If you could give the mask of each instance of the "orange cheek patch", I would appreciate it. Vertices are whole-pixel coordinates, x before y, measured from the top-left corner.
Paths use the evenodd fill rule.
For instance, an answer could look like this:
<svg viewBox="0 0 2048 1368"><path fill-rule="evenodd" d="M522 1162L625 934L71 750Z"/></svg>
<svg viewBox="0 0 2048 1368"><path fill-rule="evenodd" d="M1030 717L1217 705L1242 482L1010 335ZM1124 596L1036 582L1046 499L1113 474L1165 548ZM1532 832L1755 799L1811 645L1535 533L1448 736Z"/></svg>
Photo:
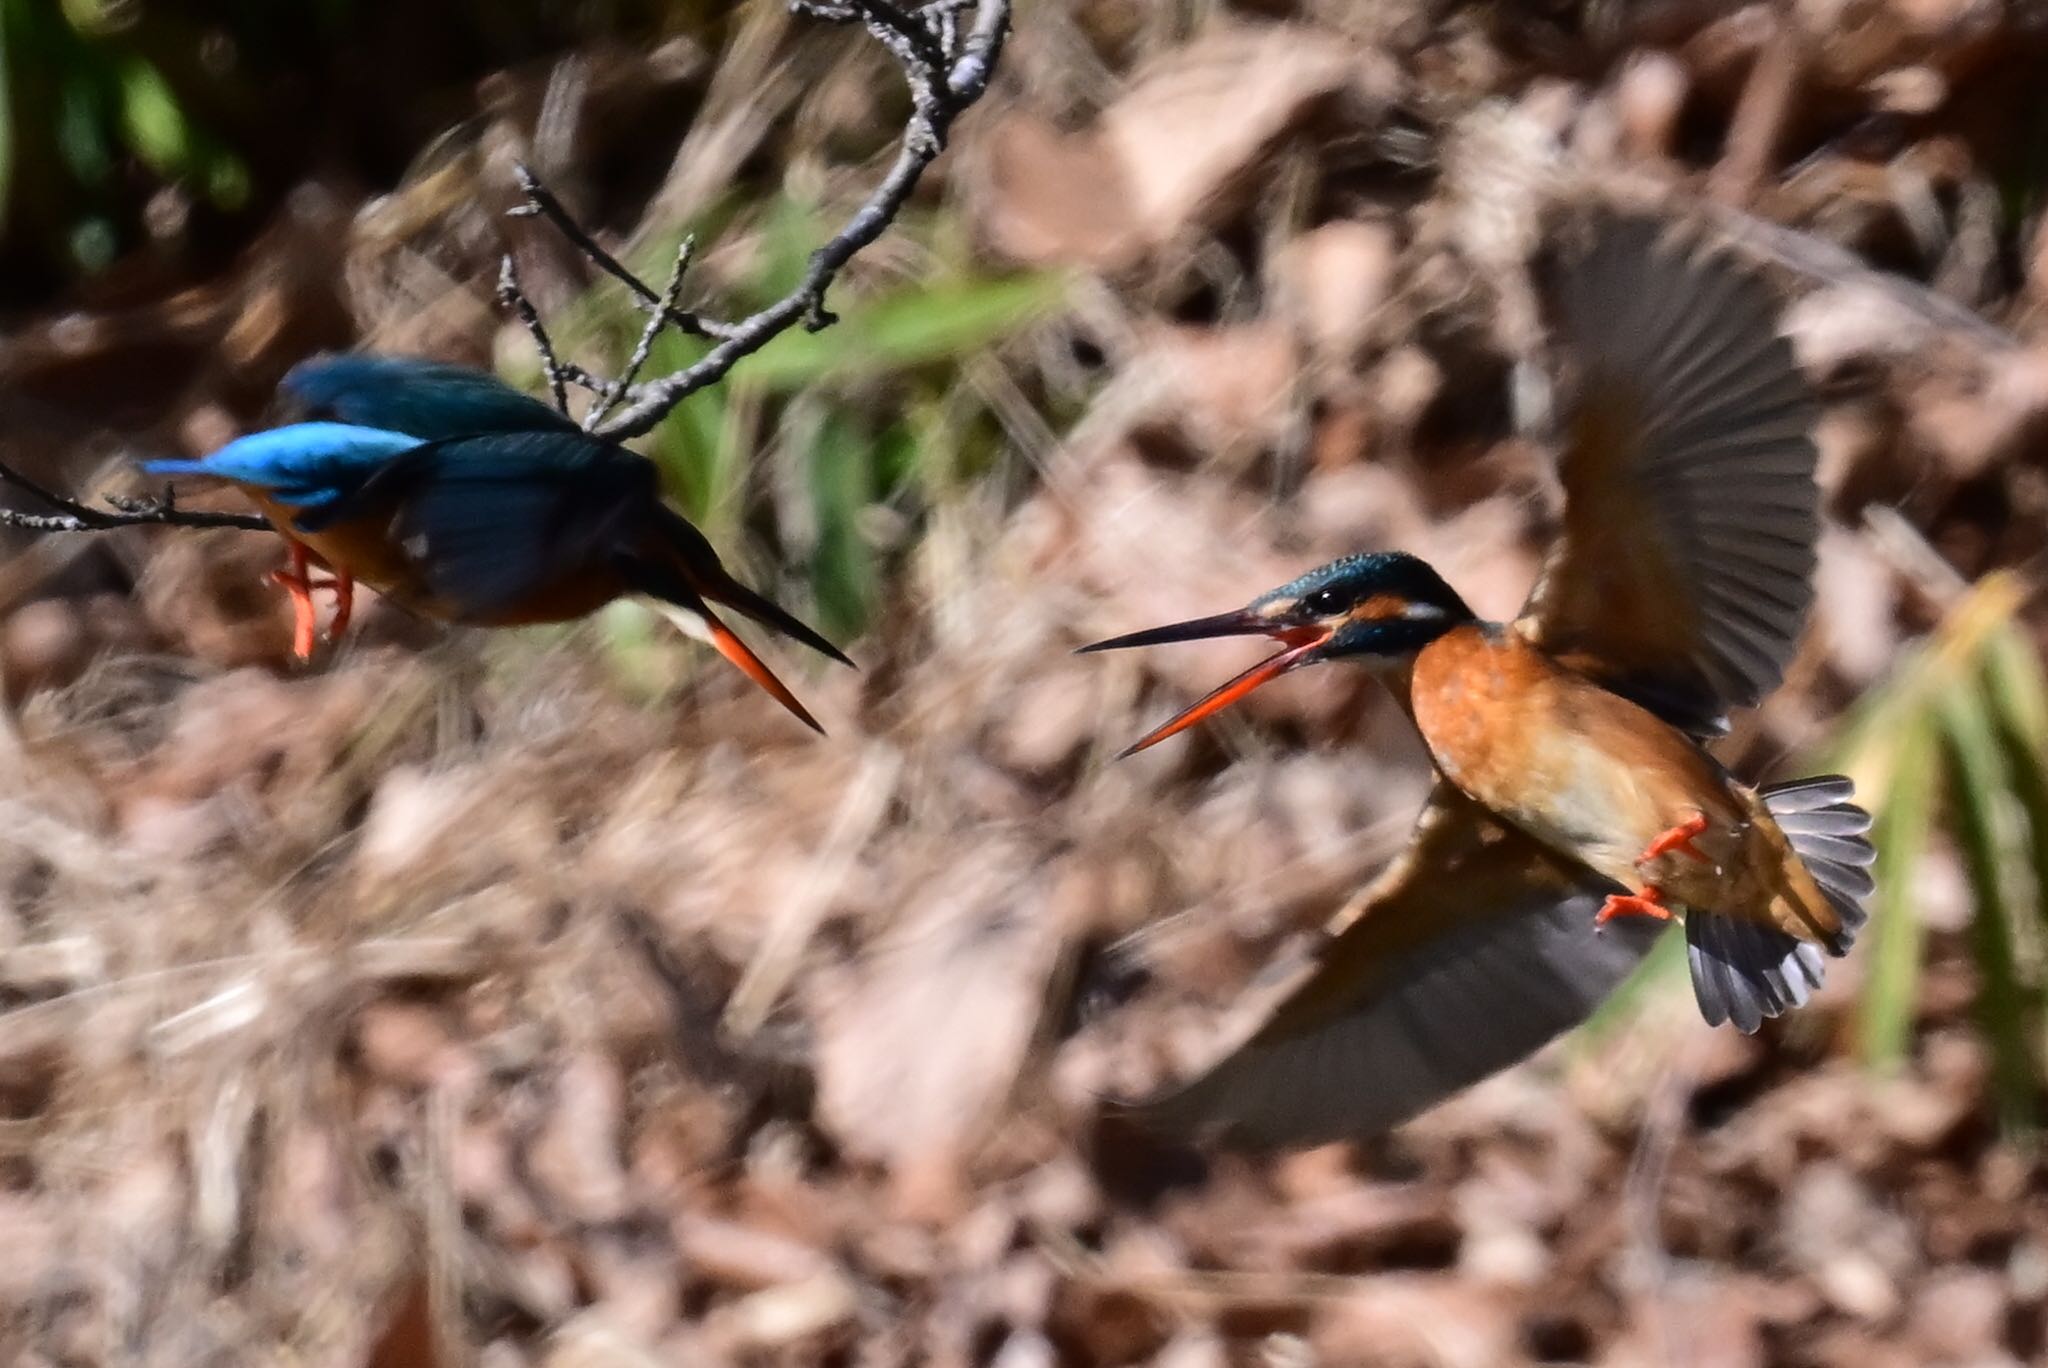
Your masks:
<svg viewBox="0 0 2048 1368"><path fill-rule="evenodd" d="M1352 621L1382 621L1400 616L1407 608L1407 602L1395 594L1375 594L1354 605L1347 616Z"/></svg>

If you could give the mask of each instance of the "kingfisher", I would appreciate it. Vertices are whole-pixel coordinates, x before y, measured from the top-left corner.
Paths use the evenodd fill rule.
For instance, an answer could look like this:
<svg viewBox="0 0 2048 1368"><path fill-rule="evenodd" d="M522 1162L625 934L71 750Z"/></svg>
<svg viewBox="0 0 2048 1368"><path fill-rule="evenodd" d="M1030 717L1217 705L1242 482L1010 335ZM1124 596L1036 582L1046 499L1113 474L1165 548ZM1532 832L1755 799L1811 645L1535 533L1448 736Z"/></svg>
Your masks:
<svg viewBox="0 0 2048 1368"><path fill-rule="evenodd" d="M309 660L317 642L316 588L336 595L328 639L338 639L348 626L357 581L425 617L467 625L510 626L571 620L626 594L652 597L813 730L823 729L758 655L714 614L710 604L726 606L843 664L851 661L819 633L730 575L703 534L661 500L659 470L647 458L581 429L570 417L480 371L416 358L343 354L305 361L286 376L279 389L305 420L243 436L200 460L158 460L143 465L150 475L217 477L243 490L288 543L288 566L272 574L294 604L294 653Z"/></svg>
<svg viewBox="0 0 2048 1368"><path fill-rule="evenodd" d="M1283 648L1140 739L1124 755L1156 744L1291 671L1328 661L1354 661L1377 673L1413 722L1434 765L1435 783L1404 851L1330 923L1313 949L1269 976L1230 1045L1189 1083L1132 1104L1140 1118L1173 1128L1216 1128L1251 1144L1304 1143L1381 1132L1520 1058L1584 1018L1637 965L1669 918L1682 917L1693 993L1705 1020L1751 1033L1819 988L1824 956L1843 956L1865 918L1874 852L1848 779L1830 775L1757 788L1742 782L1707 751L1731 708L1752 706L1779 683L1809 608L1818 526L1814 400L1803 382L1765 282L1692 229L1615 209L1585 217L1539 265L1540 293L1576 382L1563 412L1556 470L1563 497L1559 531L1525 607L1511 623L1483 621L1429 564L1396 550L1344 557L1227 612L1094 643L1089 652L1238 635L1270 636Z"/></svg>

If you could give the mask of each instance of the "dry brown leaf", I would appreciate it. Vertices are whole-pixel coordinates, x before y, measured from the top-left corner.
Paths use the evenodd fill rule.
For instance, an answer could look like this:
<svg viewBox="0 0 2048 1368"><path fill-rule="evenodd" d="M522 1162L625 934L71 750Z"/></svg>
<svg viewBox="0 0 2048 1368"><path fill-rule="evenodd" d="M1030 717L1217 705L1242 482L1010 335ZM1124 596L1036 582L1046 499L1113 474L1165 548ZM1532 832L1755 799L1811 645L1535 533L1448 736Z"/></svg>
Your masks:
<svg viewBox="0 0 2048 1368"><path fill-rule="evenodd" d="M1136 223L1148 243L1161 243L1190 224L1202 223L1270 144L1295 126L1321 101L1367 78L1366 55L1340 38L1302 26L1218 27L1188 46L1173 50L1137 74L1126 92L1101 115L1102 142L1123 166Z"/></svg>
<svg viewBox="0 0 2048 1368"><path fill-rule="evenodd" d="M1375 328L1377 311L1386 303L1394 284L1399 252L1398 236L1389 225L1378 222L1336 221L1316 228L1288 242L1275 257L1273 268L1277 286L1277 302L1289 318L1297 321L1309 344L1311 363L1330 376L1347 375Z"/></svg>
<svg viewBox="0 0 2048 1368"><path fill-rule="evenodd" d="M1125 365L1125 373L1139 380L1153 398L1147 416L1152 423L1179 431L1197 453L1204 455L1270 448L1286 438L1295 420L1297 360L1294 345L1285 328L1269 321L1226 327L1194 327L1160 324L1143 329Z"/></svg>
<svg viewBox="0 0 2048 1368"><path fill-rule="evenodd" d="M822 1112L837 1138L855 1154L887 1163L923 1181L949 1186L966 1147L1010 1088L1044 1009L1046 986L1062 929L1043 915L1048 879L1023 846L985 846L970 865L940 870L917 894L893 933L874 949L850 993L828 1007L820 1026L819 1068Z"/></svg>
<svg viewBox="0 0 2048 1368"><path fill-rule="evenodd" d="M677 1249L694 1274L728 1287L749 1291L807 1281L831 1271L831 1261L814 1247L780 1233L684 1210L677 1213L671 1226Z"/></svg>
<svg viewBox="0 0 2048 1368"><path fill-rule="evenodd" d="M1498 1295L1451 1277L1410 1274L1391 1274L1355 1280L1353 1289L1321 1317L1310 1341L1323 1361L1334 1363L1380 1362L1389 1364L1438 1365L1442 1368L1489 1368L1515 1360L1519 1335L1517 1319Z"/></svg>
<svg viewBox="0 0 2048 1368"><path fill-rule="evenodd" d="M990 188L982 203L981 226L993 249L1015 261L1036 265L1077 265L1112 271L1131 264L1143 246L1122 165L1093 130L1066 135L1027 112L1010 115L990 134L985 153Z"/></svg>
<svg viewBox="0 0 2048 1368"><path fill-rule="evenodd" d="M1261 154L1332 98L1347 93L1362 106L1383 106L1398 83L1390 63L1326 31L1288 25L1220 26L1193 44L1172 50L1134 75L1126 90L1086 130L1065 135L1031 114L1014 114L992 135L987 155L991 192L982 214L984 229L997 249L1019 260L1118 269L1192 227L1211 226L1259 165Z"/></svg>
<svg viewBox="0 0 2048 1368"><path fill-rule="evenodd" d="M526 1158L526 1167L551 1204L576 1221L596 1223L620 1219L627 1210L629 1191L621 1143L625 1086L616 1059L584 1050L569 1056L555 1075L550 1110Z"/></svg>

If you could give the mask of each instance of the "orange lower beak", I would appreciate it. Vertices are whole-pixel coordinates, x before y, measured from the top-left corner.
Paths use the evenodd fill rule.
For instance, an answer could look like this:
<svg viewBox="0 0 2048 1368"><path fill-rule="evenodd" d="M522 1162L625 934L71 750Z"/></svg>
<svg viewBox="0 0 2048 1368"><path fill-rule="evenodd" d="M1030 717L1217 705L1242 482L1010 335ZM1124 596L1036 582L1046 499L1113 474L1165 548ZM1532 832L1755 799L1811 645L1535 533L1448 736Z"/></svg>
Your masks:
<svg viewBox="0 0 2048 1368"><path fill-rule="evenodd" d="M1155 745L1238 701L1261 686L1314 659L1318 651L1334 633L1326 626L1280 626L1247 611L1216 616L1136 633L1080 648L1084 652L1238 635L1265 634L1285 643L1288 649L1248 669L1118 753L1119 760Z"/></svg>
<svg viewBox="0 0 2048 1368"><path fill-rule="evenodd" d="M687 634L706 642L807 726L823 736L824 729L750 647L700 602L695 608L687 608L661 600L653 600L651 605Z"/></svg>
<svg viewBox="0 0 2048 1368"><path fill-rule="evenodd" d="M706 609L702 613L713 647L807 726L823 736L823 728L761 659L735 634Z"/></svg>

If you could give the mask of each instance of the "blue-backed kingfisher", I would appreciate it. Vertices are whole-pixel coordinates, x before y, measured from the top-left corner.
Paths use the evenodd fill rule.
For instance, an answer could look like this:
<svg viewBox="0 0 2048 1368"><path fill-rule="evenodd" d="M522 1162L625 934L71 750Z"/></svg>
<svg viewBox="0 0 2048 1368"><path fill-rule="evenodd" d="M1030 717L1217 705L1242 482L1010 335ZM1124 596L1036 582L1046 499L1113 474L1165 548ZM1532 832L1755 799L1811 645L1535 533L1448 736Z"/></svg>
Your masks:
<svg viewBox="0 0 2048 1368"><path fill-rule="evenodd" d="M202 460L162 460L144 465L149 474L220 477L244 490L289 543L290 566L274 576L293 597L296 654L310 658L316 642L313 588L331 588L337 596L330 636L346 630L357 580L424 617L466 624L505 626L572 620L622 595L645 595L682 609L685 622L809 727L819 725L758 656L713 614L710 604L723 605L843 663L852 663L820 634L728 574L705 536L661 501L658 469L644 457L583 430L567 416L479 371L417 359L342 354L302 363L280 385L307 420L240 437ZM311 579L311 564L329 569L332 580Z"/></svg>
<svg viewBox="0 0 2048 1368"><path fill-rule="evenodd" d="M1132 750L1152 745L1295 668L1351 660L1377 671L1415 723L1438 778L1405 852L1344 911L1308 958L1273 978L1229 1050L1191 1082L1135 1106L1161 1124L1220 1127L1251 1143L1292 1143L1382 1131L1520 1058L1583 1018L1637 965L1662 921L1682 911L1695 996L1706 1020L1749 1030L1804 1001L1821 982L1822 954L1843 955L1864 918L1874 852L1848 780L1832 776L1755 789L1734 777L1704 749L1731 707L1752 706L1780 681L1810 604L1818 515L1813 428L1817 415L1763 281L1689 232L1613 211L1583 217L1540 272L1547 308L1577 376L1556 468L1564 495L1560 533L1525 609L1512 623L1482 622L1430 566L1399 552L1353 556L1323 566L1233 612L1100 642L1088 651L1241 634L1267 634L1286 647L1143 738Z"/></svg>

